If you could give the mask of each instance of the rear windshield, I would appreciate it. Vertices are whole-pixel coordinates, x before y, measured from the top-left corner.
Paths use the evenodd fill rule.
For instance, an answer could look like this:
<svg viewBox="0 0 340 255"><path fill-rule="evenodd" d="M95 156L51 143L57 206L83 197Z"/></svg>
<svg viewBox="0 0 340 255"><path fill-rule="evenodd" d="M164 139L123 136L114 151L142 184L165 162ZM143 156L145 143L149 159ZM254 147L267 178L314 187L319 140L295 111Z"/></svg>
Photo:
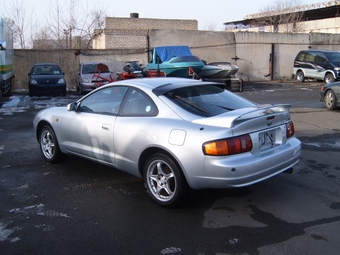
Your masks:
<svg viewBox="0 0 340 255"><path fill-rule="evenodd" d="M256 106L255 103L251 102L246 99L239 96L225 89L224 86L218 85L207 85L205 86L185 87L173 90L166 93L164 95L185 110L198 115L206 117L214 116L220 114L242 108Z"/></svg>

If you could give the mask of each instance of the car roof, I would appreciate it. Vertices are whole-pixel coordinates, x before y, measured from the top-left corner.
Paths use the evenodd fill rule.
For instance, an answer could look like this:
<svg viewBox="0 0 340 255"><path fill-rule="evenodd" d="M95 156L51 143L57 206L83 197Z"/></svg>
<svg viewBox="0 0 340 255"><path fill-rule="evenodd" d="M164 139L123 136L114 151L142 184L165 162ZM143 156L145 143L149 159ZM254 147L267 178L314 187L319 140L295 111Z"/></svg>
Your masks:
<svg viewBox="0 0 340 255"><path fill-rule="evenodd" d="M154 78L144 78L132 79L114 82L110 85L128 85L138 87L142 87L147 88L153 91L157 96L165 93L172 90L183 87L196 86L200 86L212 84L223 86L226 84L214 82L208 82L192 79L187 78L169 77L156 77Z"/></svg>
<svg viewBox="0 0 340 255"><path fill-rule="evenodd" d="M105 64L104 62L85 62L81 63L81 65L92 65Z"/></svg>
<svg viewBox="0 0 340 255"><path fill-rule="evenodd" d="M320 50L312 49L314 50L308 49L310 50L303 50L300 52L338 52L340 51L332 50Z"/></svg>
<svg viewBox="0 0 340 255"><path fill-rule="evenodd" d="M55 65L60 66L56 63L48 62L44 63L38 63L34 64L34 66L43 65Z"/></svg>

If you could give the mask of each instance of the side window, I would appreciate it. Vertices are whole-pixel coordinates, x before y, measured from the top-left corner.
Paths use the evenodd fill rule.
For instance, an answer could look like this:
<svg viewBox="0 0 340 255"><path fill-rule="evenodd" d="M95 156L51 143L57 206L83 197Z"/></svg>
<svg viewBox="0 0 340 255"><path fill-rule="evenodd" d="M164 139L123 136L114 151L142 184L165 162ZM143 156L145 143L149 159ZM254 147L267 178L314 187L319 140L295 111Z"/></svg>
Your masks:
<svg viewBox="0 0 340 255"><path fill-rule="evenodd" d="M158 114L158 110L152 99L143 92L137 89L130 89L127 95L121 110L121 115L126 116L155 116Z"/></svg>
<svg viewBox="0 0 340 255"><path fill-rule="evenodd" d="M304 61L307 62L314 62L315 58L315 55L310 53L306 53Z"/></svg>
<svg viewBox="0 0 340 255"><path fill-rule="evenodd" d="M329 62L327 58L326 59L326 55L322 53L318 53L315 58L315 62L318 63L327 63Z"/></svg>
<svg viewBox="0 0 340 255"><path fill-rule="evenodd" d="M117 115L118 113L125 94L128 88L124 87L113 86L103 89L99 90L95 93L84 99L79 106L78 111L83 112L88 112L102 114Z"/></svg>

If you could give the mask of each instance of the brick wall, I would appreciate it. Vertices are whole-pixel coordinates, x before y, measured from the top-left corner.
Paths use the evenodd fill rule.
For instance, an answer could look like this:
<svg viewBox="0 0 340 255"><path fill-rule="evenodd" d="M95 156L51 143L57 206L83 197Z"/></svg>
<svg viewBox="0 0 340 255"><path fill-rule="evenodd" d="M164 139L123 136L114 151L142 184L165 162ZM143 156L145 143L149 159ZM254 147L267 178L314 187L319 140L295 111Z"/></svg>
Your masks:
<svg viewBox="0 0 340 255"><path fill-rule="evenodd" d="M326 49L339 51L340 34L313 33L309 34L260 33L244 32L230 33L232 32L217 32L188 30L184 31L166 30L151 30L148 37L143 38L141 34L135 34L135 41L130 36L130 41L139 42L139 47L134 49L125 47L119 49L93 50L82 50L78 51L69 49L65 50L14 50L15 89L27 89L28 73L32 65L39 62L55 62L59 64L64 72L68 87L73 90L75 86L75 76L80 62L99 61L107 64L114 73L121 71L123 66L126 61L137 61L145 66L149 60L147 50L151 50L154 46L171 45L188 45L193 54L209 62L223 61L230 62L239 66L239 70L236 75L244 80L255 81L263 81L271 79L265 76L269 73L269 60L270 54L274 53L273 79L291 79L294 58L299 51L310 47L313 49ZM149 38L148 46L144 44Z"/></svg>
<svg viewBox="0 0 340 255"><path fill-rule="evenodd" d="M147 45L147 37L148 31L146 30L125 30L121 29L117 30L113 30L105 29L104 31L105 37L104 42L105 40L105 48L107 49L128 48L126 49L137 48L145 48Z"/></svg>
<svg viewBox="0 0 340 255"><path fill-rule="evenodd" d="M106 17L105 22L105 28L102 34L96 38L93 42L93 49L108 49L131 48L145 48L147 44L146 38L149 30L193 30L198 31L198 24L197 20L185 20L163 19L148 19L140 18L122 18Z"/></svg>
<svg viewBox="0 0 340 255"><path fill-rule="evenodd" d="M109 30L138 30L161 29L165 29L188 30L198 30L198 20L186 20L164 19L160 19L138 18L124 18L106 17L105 22L105 28Z"/></svg>

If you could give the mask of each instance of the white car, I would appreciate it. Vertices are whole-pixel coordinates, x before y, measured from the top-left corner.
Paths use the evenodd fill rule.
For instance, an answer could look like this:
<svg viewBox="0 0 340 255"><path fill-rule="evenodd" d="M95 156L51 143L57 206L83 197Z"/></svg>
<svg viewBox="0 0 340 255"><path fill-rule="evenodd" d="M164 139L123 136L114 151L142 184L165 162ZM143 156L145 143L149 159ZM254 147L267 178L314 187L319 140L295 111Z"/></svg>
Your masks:
<svg viewBox="0 0 340 255"><path fill-rule="evenodd" d="M76 87L77 91L81 94L84 94L93 90L103 85L105 85L114 81L114 79L112 76L112 72L111 72L106 64L97 62L86 62L80 64L75 78L76 82Z"/></svg>
<svg viewBox="0 0 340 255"><path fill-rule="evenodd" d="M34 128L43 156L48 162L55 163L62 161L66 154L72 154L108 165L144 179L147 191L158 204L168 207L176 206L185 199L188 187L195 189L242 187L256 183L291 169L298 162L301 151L301 143L295 136L294 126L289 113L290 105L259 105L230 92L225 89L225 84L199 81L185 78L176 78L160 77L158 78L140 78L110 83L91 92L76 102L70 104L66 107L54 107L40 111L34 118Z"/></svg>

